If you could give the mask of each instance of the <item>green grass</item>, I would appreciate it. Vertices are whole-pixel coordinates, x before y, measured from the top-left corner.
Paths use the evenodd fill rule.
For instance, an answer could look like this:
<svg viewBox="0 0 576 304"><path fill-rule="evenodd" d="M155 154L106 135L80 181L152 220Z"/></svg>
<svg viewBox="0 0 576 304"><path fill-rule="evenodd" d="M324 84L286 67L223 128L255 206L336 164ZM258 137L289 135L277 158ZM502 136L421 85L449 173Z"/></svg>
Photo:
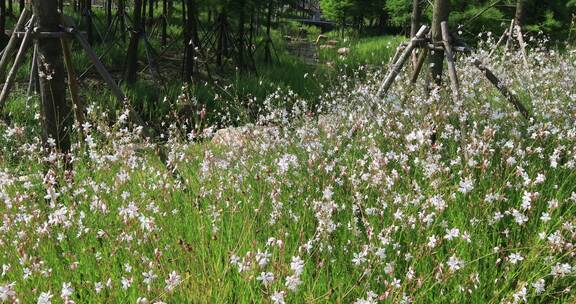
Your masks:
<svg viewBox="0 0 576 304"><path fill-rule="evenodd" d="M341 39L337 36L330 35L330 39L335 38L339 43L335 48L326 48L320 50L320 58L321 62L330 63L340 69L344 68L348 71L355 71L361 66L385 66L396 51L397 45L406 39L398 36L390 36L374 37L355 39ZM350 48L349 55L342 56L338 54L338 48Z"/></svg>
<svg viewBox="0 0 576 304"><path fill-rule="evenodd" d="M576 179L573 168L574 146L569 97L574 85L561 75L574 73L573 67L549 59L547 65L559 64L546 75L534 73L534 101L525 95L521 101L530 105L537 119L532 126L519 117L486 82L476 82L479 73L463 73L461 79L468 113L466 141L469 145L471 161L464 167L461 162L458 111L451 103L449 92L441 91L435 103L424 103L420 91L403 90L400 82L392 89L405 100L391 99L372 108L360 92L376 88L340 77L340 87L319 96L325 109L333 110L317 120L309 117L310 108L300 99L283 92L269 101L272 126L260 127L261 135L247 136L240 148L207 141L189 142L174 128L166 145L170 160L167 165L121 125L106 122L104 106L91 112L93 146L75 152L74 171L68 176L56 164L44 165L41 149L34 144L38 123L19 103L10 103L10 110L19 112L25 133L11 136L8 127L3 126L0 191L4 197L0 263L10 266L0 285L15 282L14 289L21 302L35 302L41 292L50 292L58 299L62 284L69 281L75 290L71 297L78 303L132 303L143 297L173 303L269 303L273 292L285 291L285 300L292 303L350 303L374 293L385 303L396 303L407 297L416 303L512 303L524 287L528 303L572 303L574 272L559 277L551 274L554 266L574 264L573 249ZM290 262L295 255L305 261L297 291L288 291L285 278L294 274ZM180 277L180 284L170 292L165 281L174 270ZM272 272L275 278L267 287L256 279L263 272ZM258 267L255 253L269 252L268 264ZM543 278L546 289L539 295L531 285ZM521 209L526 192L534 195L529 209ZM452 240L446 239L447 229L459 228L459 236ZM430 142L431 122L437 127L438 143ZM519 225L515 220L514 209L527 217L527 222ZM143 275L151 270L157 276L148 287ZM463 194L461 182L470 179L473 189ZM561 150L556 168L549 161L557 149ZM244 263L244 271L230 261L235 255ZM449 260L460 260L459 269L449 270ZM510 255L518 253L524 260L512 264ZM133 279L128 289L122 289L122 279ZM94 284L111 282L98 293ZM430 237L437 237L437 245L429 247ZM53 191L60 193L57 198L44 197ZM543 212L549 212L550 221L542 220ZM503 70L511 73L515 67L504 65ZM557 235L562 237L553 242L545 238ZM24 268L33 272L24 280ZM493 201L485 200L493 195L501 196ZM539 173L545 180L536 182ZM504 117L492 116L501 111Z"/></svg>
<svg viewBox="0 0 576 304"><path fill-rule="evenodd" d="M287 53L282 31L273 31L278 54L273 65L264 65L262 51L256 53L257 72L240 74L230 67L220 72L218 83L201 83L183 88L180 81L170 81L164 89L147 79L124 88L132 107L164 134L157 142L146 143L119 119L124 107L107 93L100 82L89 80L81 91L90 107L88 139L72 151L72 171L65 172L60 157L49 157L42 149L38 96L27 101L19 87L5 107L11 121L0 124L0 261L0 299L14 300L6 290L13 289L20 303L36 303L41 293L51 292L53 303L59 303L62 285L69 282L75 290L69 298L77 303L139 303L162 301L169 303L270 303L275 292L284 292L286 303L353 303L361 298L380 303L507 303L521 303L523 287L527 303L574 303L574 270L561 276L551 273L559 265L575 266L573 243L576 220L576 195L574 109L574 51L552 56L543 51L529 51L530 71L515 63L522 57L492 59L489 63L534 115L534 122L526 122L475 69L461 61L458 66L466 116L453 103L446 88L427 96L420 85L406 87L403 73L385 98L375 98L380 71L403 38L379 37L342 41L338 47L351 47L350 55L340 59L335 50L322 50L320 62L334 62L333 67L309 65ZM229 145L210 140L210 127L250 123L259 124ZM296 291L289 290L285 282L295 274L291 261L296 256L304 262ZM122 48L116 45L104 62L113 68L122 63ZM462 162L462 121L467 126L464 136L469 162ZM257 279L265 271L275 275L269 286ZM180 276L179 284L170 290L167 281L173 272ZM76 51L74 60L79 67L86 67L87 59ZM267 265L258 265L257 253L269 253ZM194 109L184 117L177 112L184 103ZM198 121L199 111L206 104L208 121ZM539 294L532 284L545 280L545 290ZM460 229L453 241L445 238L449 229ZM459 269L450 270L450 259L460 260ZM461 191L463 181L471 180L471 190ZM149 285L143 280L151 270L155 277ZM196 126L184 127L183 118L191 118ZM524 260L513 263L510 254L519 254ZM72 130L73 142L81 142L80 134ZM526 216L526 223L516 223L517 214ZM529 208L524 205L527 192L531 196ZM239 258L242 268L230 261ZM431 236L438 242L430 247ZM170 28L176 36L179 27Z"/></svg>

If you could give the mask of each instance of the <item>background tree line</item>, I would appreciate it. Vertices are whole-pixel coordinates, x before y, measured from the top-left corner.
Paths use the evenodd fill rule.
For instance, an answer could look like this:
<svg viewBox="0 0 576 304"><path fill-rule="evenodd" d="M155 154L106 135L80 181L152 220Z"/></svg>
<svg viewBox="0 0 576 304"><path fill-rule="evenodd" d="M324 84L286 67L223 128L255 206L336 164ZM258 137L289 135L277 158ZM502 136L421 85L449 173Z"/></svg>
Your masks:
<svg viewBox="0 0 576 304"><path fill-rule="evenodd" d="M524 30L535 33L541 31L555 39L559 40L567 38L573 29L573 22L576 6L576 0L548 0L544 1L532 0L450 0L450 22L453 26L464 25L463 29L470 37L484 31L501 32L506 28L502 25L515 17L517 4L523 5ZM432 17L432 0L321 0L321 7L326 17L337 21L342 25L352 27L361 33L369 33L373 31L382 33L399 32L408 33L413 10L414 2L420 5L422 22L430 24Z"/></svg>

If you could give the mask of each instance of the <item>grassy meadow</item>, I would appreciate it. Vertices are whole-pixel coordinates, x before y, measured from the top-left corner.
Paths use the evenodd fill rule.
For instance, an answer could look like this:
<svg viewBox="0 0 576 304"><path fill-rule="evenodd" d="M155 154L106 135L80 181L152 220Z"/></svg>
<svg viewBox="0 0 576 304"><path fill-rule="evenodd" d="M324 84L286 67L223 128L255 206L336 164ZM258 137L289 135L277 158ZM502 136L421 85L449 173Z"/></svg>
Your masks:
<svg viewBox="0 0 576 304"><path fill-rule="evenodd" d="M286 70L287 76L272 68L257 76L279 84L283 77L297 77L300 83L319 82L314 99L297 93L291 85L263 89L257 111L251 112L251 125L218 130L217 125L238 125L237 114L249 108L231 98L213 112L215 123L186 128L175 110L182 98L167 97L161 142L142 140L137 127L128 123L121 105L89 97L88 123L81 127L86 137L78 140L71 156L73 168L63 169L63 156L42 149L36 103L17 94L10 100L11 122L0 126L0 190L2 219L0 229L0 301L10 303L521 303L574 303L576 219L576 115L575 100L576 52L570 48L561 53L537 48L529 50L528 67L523 66L519 50L487 56L493 41L486 42L476 55L494 70L530 110L534 117L527 121L474 69L469 58L459 60L463 102L455 105L446 89L439 88L426 95L422 84L408 86L408 74L402 74L386 98L375 97L383 71L359 64L355 71L344 71L327 85L314 71ZM377 64L388 51L388 40L366 39L351 45L353 59L339 59L328 53L320 54L334 60ZM259 90L260 80L254 78L234 83L226 92Z"/></svg>

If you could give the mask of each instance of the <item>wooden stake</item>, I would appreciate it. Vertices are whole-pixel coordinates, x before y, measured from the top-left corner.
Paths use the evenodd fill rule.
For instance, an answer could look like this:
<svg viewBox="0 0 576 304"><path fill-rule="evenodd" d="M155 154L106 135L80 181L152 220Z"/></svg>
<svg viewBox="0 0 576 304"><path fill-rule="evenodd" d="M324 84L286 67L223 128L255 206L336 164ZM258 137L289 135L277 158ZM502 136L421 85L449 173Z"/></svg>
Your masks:
<svg viewBox="0 0 576 304"><path fill-rule="evenodd" d="M415 66L415 68L411 79L411 83L414 84L416 83L422 68L427 57L429 51L428 48L422 48L422 52L419 57Z"/></svg>
<svg viewBox="0 0 576 304"><path fill-rule="evenodd" d="M529 120L531 116L529 112L513 93L509 91L493 72L482 64L479 59L474 59L474 65L481 71L482 71L489 81L501 92L503 96L507 98L510 103L514 106L516 110L520 112L525 118Z"/></svg>
<svg viewBox="0 0 576 304"><path fill-rule="evenodd" d="M446 21L442 21L441 26L442 42L444 46L444 52L447 62L453 101L458 106L461 113L464 113L464 107L461 99L459 83L457 76L455 63L454 60L454 55L451 43L451 38L449 32L448 25ZM461 148L463 156L463 168L467 168L467 163L469 158L466 147L466 137L467 131L466 122L463 115L460 115L460 126Z"/></svg>
<svg viewBox="0 0 576 304"><path fill-rule="evenodd" d="M86 53L98 72L105 81L110 89L117 99L123 102L125 98L125 95L116 83L103 65L98 58L98 57L94 52L84 37L78 33L78 31L67 22L65 25L71 27L66 30L73 35L83 48Z"/></svg>
<svg viewBox="0 0 576 304"><path fill-rule="evenodd" d="M445 20L441 24L442 37L443 39L442 43L444 44L445 54L448 66L448 72L450 80L452 93L453 101L458 104L460 103L460 93L459 82L457 77L455 64L454 60L454 56L450 40L451 40L447 23Z"/></svg>
<svg viewBox="0 0 576 304"><path fill-rule="evenodd" d="M505 53L508 51L510 42L512 38L514 29L515 21L515 19L512 19L510 23L510 25L508 30L508 34L507 41L505 46L504 53Z"/></svg>
<svg viewBox="0 0 576 304"><path fill-rule="evenodd" d="M503 41L504 39L508 34L508 29L505 29L504 33L501 36L489 54L488 57L492 57L493 53L497 50Z"/></svg>
<svg viewBox="0 0 576 304"><path fill-rule="evenodd" d="M29 10L26 8L24 8L15 27L10 39L7 45L4 50L4 51L0 60L0 79L4 79L6 70L8 63L9 59L13 52L16 47L18 38L17 34L24 26L27 18L29 14Z"/></svg>
<svg viewBox="0 0 576 304"><path fill-rule="evenodd" d="M30 25L26 31L26 33L21 44L15 60L13 65L8 75L5 83L1 93L0 94L0 113L3 110L5 103L15 79L17 70L21 64L29 44L34 26L35 16L30 19Z"/></svg>
<svg viewBox="0 0 576 304"><path fill-rule="evenodd" d="M29 84L27 92L27 98L29 99L34 91L35 94L36 93L38 92L37 88L38 74L37 53L38 46L36 42L34 45L33 54L30 73Z"/></svg>
<svg viewBox="0 0 576 304"><path fill-rule="evenodd" d="M520 26L516 26L517 39L519 43L524 65L528 72L530 71L527 59L526 50L526 45L524 41L522 32Z"/></svg>
<svg viewBox="0 0 576 304"><path fill-rule="evenodd" d="M376 96L380 97L388 91L392 84L395 79L401 70L403 65L410 56L410 55L416 46L416 41L422 38L426 34L428 30L427 26L423 25L417 33L415 37L411 39L410 43L408 45L402 54L398 59L396 63L394 63L390 72L383 83Z"/></svg>
<svg viewBox="0 0 576 304"><path fill-rule="evenodd" d="M392 68L395 63L396 63L400 56L402 52L405 48L406 47L404 44L400 44L397 48L395 53L390 62L388 66L390 67L388 68Z"/></svg>
<svg viewBox="0 0 576 304"><path fill-rule="evenodd" d="M82 127L85 122L84 111L85 107L80 97L79 90L79 86L77 76L74 69L72 61L72 57L69 43L66 37L60 39L62 47L63 56L68 78L68 83L71 95L71 99L73 104L73 109L75 113L76 119L77 124L78 122L78 130L83 140L84 139L84 135Z"/></svg>
<svg viewBox="0 0 576 304"><path fill-rule="evenodd" d="M74 36L83 48L96 68L101 77L103 78L112 92L119 101L123 103L126 101L126 97L120 88L113 79L99 59L87 41L76 29L73 22L70 18L63 17L63 24L67 27L66 31ZM152 138L152 134L147 125L144 121L133 109L129 109L129 119L136 124L142 127L143 137Z"/></svg>

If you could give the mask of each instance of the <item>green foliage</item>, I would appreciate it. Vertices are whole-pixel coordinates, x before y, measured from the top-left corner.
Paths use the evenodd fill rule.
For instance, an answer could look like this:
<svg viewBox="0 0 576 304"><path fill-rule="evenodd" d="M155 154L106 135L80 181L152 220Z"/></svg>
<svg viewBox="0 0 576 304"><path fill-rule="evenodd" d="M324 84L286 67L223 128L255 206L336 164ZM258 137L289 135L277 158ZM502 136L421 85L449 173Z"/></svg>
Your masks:
<svg viewBox="0 0 576 304"><path fill-rule="evenodd" d="M352 12L353 4L352 0L321 0L321 6L322 10L326 17L343 23L350 14Z"/></svg>
<svg viewBox="0 0 576 304"><path fill-rule="evenodd" d="M386 0L385 8L389 14L389 21L392 25L397 26L407 26L410 21L412 8L411 1L401 0Z"/></svg>

